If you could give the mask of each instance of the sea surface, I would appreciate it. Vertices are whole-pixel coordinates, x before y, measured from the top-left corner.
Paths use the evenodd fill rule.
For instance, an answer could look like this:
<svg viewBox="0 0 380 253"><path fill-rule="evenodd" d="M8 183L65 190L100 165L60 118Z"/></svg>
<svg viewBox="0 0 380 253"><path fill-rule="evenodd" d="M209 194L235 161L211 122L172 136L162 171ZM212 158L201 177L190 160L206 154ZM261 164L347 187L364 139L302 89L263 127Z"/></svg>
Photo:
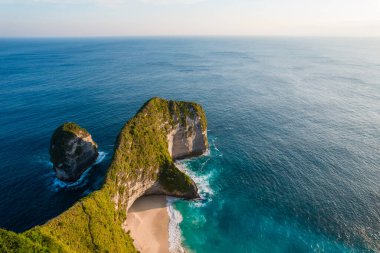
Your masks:
<svg viewBox="0 0 380 253"><path fill-rule="evenodd" d="M194 202L172 201L174 229L174 239L191 252L235 252L380 252L380 39L316 38L163 38L30 39L0 39L0 227L20 232L45 222L63 212L79 199L100 188L112 155L113 146L118 133L127 120L131 118L145 101L154 96L172 99L195 101L203 105L207 115L210 151L200 158L183 161L178 165L191 174L199 186L203 200ZM89 130L102 152L99 160L76 184L68 185L55 179L48 153L50 138L56 127L67 121L74 121Z"/></svg>

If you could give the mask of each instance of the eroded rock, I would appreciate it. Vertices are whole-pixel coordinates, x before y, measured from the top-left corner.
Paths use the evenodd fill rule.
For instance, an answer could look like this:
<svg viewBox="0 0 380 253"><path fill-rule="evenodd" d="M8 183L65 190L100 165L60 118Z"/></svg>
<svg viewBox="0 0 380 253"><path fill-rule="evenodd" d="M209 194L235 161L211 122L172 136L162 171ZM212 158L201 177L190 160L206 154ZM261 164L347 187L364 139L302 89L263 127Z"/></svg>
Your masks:
<svg viewBox="0 0 380 253"><path fill-rule="evenodd" d="M57 178L63 181L70 182L78 180L84 171L96 162L98 155L98 146L92 139L91 135L87 131L87 130L74 123L70 122L62 125L56 129L51 139L50 150L50 159L53 164L53 169L55 170Z"/></svg>

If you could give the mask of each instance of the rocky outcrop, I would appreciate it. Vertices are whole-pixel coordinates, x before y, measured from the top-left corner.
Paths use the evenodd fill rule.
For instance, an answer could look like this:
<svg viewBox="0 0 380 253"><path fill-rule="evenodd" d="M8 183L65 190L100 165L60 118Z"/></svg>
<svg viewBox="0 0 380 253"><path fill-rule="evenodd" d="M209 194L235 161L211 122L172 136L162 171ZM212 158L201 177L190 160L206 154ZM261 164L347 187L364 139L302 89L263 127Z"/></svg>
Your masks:
<svg viewBox="0 0 380 253"><path fill-rule="evenodd" d="M192 199L196 199L200 198L199 194L198 193L198 189L194 181L192 179L191 181L191 185L192 185L190 190L186 192L171 192L164 188L159 182L155 182L147 189L145 191L143 195L145 196L154 195L163 195L175 197L192 200Z"/></svg>
<svg viewBox="0 0 380 253"><path fill-rule="evenodd" d="M80 178L83 172L95 162L98 156L98 151L97 144L92 139L91 135L84 129L74 123L65 123L56 129L51 139L50 150L50 158L53 165L53 169L55 170L57 178L63 181L72 182Z"/></svg>

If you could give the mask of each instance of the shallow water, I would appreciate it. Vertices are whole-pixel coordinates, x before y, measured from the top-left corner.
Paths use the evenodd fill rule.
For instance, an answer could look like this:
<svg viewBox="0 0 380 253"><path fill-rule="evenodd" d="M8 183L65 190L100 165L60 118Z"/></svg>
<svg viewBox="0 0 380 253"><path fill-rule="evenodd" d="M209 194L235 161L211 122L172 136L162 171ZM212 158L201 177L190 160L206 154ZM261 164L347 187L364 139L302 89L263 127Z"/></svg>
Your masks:
<svg viewBox="0 0 380 253"><path fill-rule="evenodd" d="M380 41L375 39L206 38L133 38L129 39L60 39L0 40L0 189L0 227L21 231L42 223L64 211L78 199L101 187L103 177L112 156L113 144L120 129L147 99L153 96L195 101L203 105L208 117L211 148L209 156L182 162L199 183L203 201L173 203L184 219L180 224L184 246L195 252L363 252L380 249ZM49 161L48 149L51 134L57 126L66 121L75 121L90 131L102 151L108 154L103 161L92 168L79 187L52 189L54 179Z"/></svg>

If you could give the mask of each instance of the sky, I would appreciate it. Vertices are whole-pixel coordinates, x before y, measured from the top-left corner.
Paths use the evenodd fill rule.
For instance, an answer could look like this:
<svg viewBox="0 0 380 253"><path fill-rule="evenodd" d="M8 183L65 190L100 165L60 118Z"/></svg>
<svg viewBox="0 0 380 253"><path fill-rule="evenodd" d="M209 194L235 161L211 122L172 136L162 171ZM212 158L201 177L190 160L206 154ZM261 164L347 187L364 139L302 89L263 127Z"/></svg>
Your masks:
<svg viewBox="0 0 380 253"><path fill-rule="evenodd" d="M99 36L233 36L356 36L362 37L380 36L380 0L0 0L0 37L76 37Z"/></svg>

